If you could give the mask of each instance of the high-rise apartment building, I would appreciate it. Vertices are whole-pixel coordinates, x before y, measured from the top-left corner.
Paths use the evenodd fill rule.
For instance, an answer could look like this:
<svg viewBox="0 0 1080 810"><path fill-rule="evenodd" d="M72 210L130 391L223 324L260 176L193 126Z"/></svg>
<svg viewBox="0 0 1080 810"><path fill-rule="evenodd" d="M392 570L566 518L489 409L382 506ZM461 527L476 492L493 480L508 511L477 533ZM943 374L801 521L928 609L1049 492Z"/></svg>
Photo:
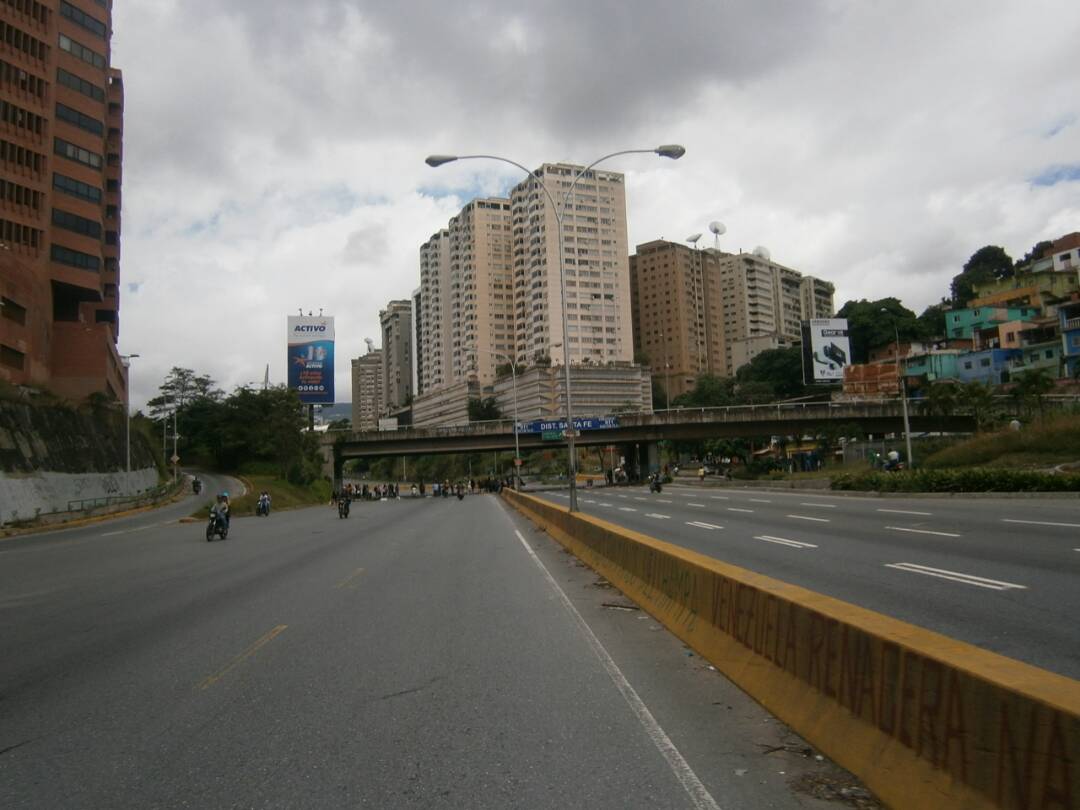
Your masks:
<svg viewBox="0 0 1080 810"><path fill-rule="evenodd" d="M804 277L801 273L772 261L767 251L759 249L752 253L718 254L722 291L722 318L724 334L724 359L721 373L729 377L761 352L801 341L801 321L812 317L825 318L833 315L833 285L812 277Z"/></svg>
<svg viewBox="0 0 1080 810"><path fill-rule="evenodd" d="M422 394L474 375L484 386L494 383L496 367L503 362L497 355L514 356L514 337L511 227L509 199L473 199L451 220L446 228L433 235L420 249L421 282L420 299L422 352L418 353Z"/></svg>
<svg viewBox="0 0 1080 810"><path fill-rule="evenodd" d="M562 217L562 268L565 273L566 303L566 347L570 363L630 362L633 358L624 176L620 173L590 170L580 178L569 201L565 198L574 179L585 167L561 164L545 164L512 190L514 314L517 359L528 363L539 357L550 357L553 363L562 364L563 351L555 346L564 342L560 285L559 222L543 190L550 194Z"/></svg>
<svg viewBox="0 0 1080 810"><path fill-rule="evenodd" d="M671 399L693 388L697 377L703 374L719 374L724 367L724 331L720 316L722 309L720 266L717 251L691 249L686 245L657 240L637 246L636 253L629 259L634 349L636 359L648 365Z"/></svg>
<svg viewBox="0 0 1080 810"><path fill-rule="evenodd" d="M97 391L122 400L126 395L126 375L116 348L119 328L121 168L124 96L121 72L110 67L111 5L107 0L7 0L0 4L0 301L0 381L46 387L63 396L79 399Z"/></svg>
<svg viewBox="0 0 1080 810"><path fill-rule="evenodd" d="M411 300L391 300L379 314L382 337L381 383L383 396L382 409L386 413L404 406L411 400L413 394L412 381L412 349L413 337Z"/></svg>
<svg viewBox="0 0 1080 810"><path fill-rule="evenodd" d="M369 351L364 355L352 360L352 430L375 430L378 426L378 420L383 411L384 396L382 386L382 349L372 349L369 344Z"/></svg>
<svg viewBox="0 0 1080 810"><path fill-rule="evenodd" d="M693 388L697 376L706 373L729 377L759 352L800 340L800 324L803 319L832 317L834 286L773 262L764 252L731 254L712 249L698 251L680 244L659 240L639 245L630 260L635 355L647 363L671 399Z"/></svg>
<svg viewBox="0 0 1080 810"><path fill-rule="evenodd" d="M423 324L422 320L423 300L421 288L417 288L411 295L411 312L413 331L412 358L412 392L414 396L420 391L423 380L421 359L423 355L424 346L422 330Z"/></svg>

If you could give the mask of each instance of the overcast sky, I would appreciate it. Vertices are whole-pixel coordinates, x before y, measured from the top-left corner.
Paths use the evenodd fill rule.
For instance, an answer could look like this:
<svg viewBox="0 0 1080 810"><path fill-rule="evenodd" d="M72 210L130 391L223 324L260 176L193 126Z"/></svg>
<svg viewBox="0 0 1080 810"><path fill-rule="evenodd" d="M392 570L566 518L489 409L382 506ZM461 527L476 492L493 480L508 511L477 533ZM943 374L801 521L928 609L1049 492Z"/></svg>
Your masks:
<svg viewBox="0 0 1080 810"><path fill-rule="evenodd" d="M432 170L422 162L429 153L495 153L534 168L545 161L587 162L614 150L681 142L688 154L676 162L648 155L618 157L605 166L626 173L630 247L658 237L679 241L717 219L727 224L723 250L768 248L775 261L836 284L836 302L895 295L916 312L940 299L967 258L984 244L1000 244L1016 259L1038 241L1080 229L1080 4L1073 0L819 0L676 0L390 1L339 0L114 0L113 64L125 73L121 351L141 354L132 371L132 406L145 404L172 365L210 374L224 389L285 375L286 315L311 310L337 316L337 399L349 399L350 358L364 353L364 337L378 338L378 309L418 287L418 247L473 195L503 193L522 177L505 165L471 160Z"/></svg>

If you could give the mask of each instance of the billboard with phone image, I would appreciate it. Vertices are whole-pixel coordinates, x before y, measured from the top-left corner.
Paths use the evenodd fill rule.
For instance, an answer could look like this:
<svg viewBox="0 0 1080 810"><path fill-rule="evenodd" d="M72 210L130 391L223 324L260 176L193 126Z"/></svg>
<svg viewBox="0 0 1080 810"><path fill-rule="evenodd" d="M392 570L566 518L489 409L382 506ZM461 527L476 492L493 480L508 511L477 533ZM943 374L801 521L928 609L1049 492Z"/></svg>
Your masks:
<svg viewBox="0 0 1080 810"><path fill-rule="evenodd" d="M812 319L802 322L802 348L804 384L835 384L843 382L843 368L850 363L851 354L847 319Z"/></svg>

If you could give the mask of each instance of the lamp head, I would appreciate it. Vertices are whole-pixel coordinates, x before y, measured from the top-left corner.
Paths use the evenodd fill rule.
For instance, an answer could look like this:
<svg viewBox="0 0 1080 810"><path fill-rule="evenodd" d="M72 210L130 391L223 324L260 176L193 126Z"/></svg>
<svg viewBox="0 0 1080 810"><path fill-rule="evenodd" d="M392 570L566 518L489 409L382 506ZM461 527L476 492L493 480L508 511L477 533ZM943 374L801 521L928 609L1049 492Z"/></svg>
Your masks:
<svg viewBox="0 0 1080 810"><path fill-rule="evenodd" d="M424 160L426 164L432 167L438 167L446 163L452 162L458 159L458 157L453 155L445 155L436 154L430 155Z"/></svg>
<svg viewBox="0 0 1080 810"><path fill-rule="evenodd" d="M672 159L679 159L685 154L686 150L683 146L676 144L668 144L657 147L654 151L660 156Z"/></svg>

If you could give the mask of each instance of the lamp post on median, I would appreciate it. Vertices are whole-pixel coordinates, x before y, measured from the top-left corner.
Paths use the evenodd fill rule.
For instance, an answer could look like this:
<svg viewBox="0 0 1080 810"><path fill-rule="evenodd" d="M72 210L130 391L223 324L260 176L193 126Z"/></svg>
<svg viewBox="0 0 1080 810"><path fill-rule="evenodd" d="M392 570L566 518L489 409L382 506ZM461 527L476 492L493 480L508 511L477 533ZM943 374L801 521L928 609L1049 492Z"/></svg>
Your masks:
<svg viewBox="0 0 1080 810"><path fill-rule="evenodd" d="M558 228L558 261L563 341L563 358L565 382L568 464L570 492L569 511L578 511L576 481L576 471L575 432L572 411L569 346L567 326L563 221L564 213L579 180L599 163L614 157L628 154L653 153L666 158L677 159L685 155L685 148L676 144L665 144L655 148L623 150L604 155L581 170L573 179L563 198L563 210L561 211L541 178L518 162L496 155L430 155L425 161L430 167L437 167L456 160L473 159L495 160L512 165L523 171L538 183L552 209Z"/></svg>
<svg viewBox="0 0 1080 810"><path fill-rule="evenodd" d="M518 481L521 462L518 431L518 419L516 377L516 366L511 356L507 354L477 347L466 348L466 352L482 352L497 357L506 359L510 363L512 374L513 404L513 428L515 448L514 473L514 483L513 487L516 492L519 488Z"/></svg>
<svg viewBox="0 0 1080 810"><path fill-rule="evenodd" d="M125 409L126 435L126 472L130 474L131 468L130 425L131 421L130 406L130 361L141 356L136 353L125 355L119 355L125 370L125 401L124 405Z"/></svg>
<svg viewBox="0 0 1080 810"><path fill-rule="evenodd" d="M912 451L908 410L906 392L906 383L901 371L899 352L899 343L898 328L894 320L894 354L897 371L903 416L907 457L907 461L909 469L914 467L914 461ZM885 314L889 311L883 307L880 311Z"/></svg>

